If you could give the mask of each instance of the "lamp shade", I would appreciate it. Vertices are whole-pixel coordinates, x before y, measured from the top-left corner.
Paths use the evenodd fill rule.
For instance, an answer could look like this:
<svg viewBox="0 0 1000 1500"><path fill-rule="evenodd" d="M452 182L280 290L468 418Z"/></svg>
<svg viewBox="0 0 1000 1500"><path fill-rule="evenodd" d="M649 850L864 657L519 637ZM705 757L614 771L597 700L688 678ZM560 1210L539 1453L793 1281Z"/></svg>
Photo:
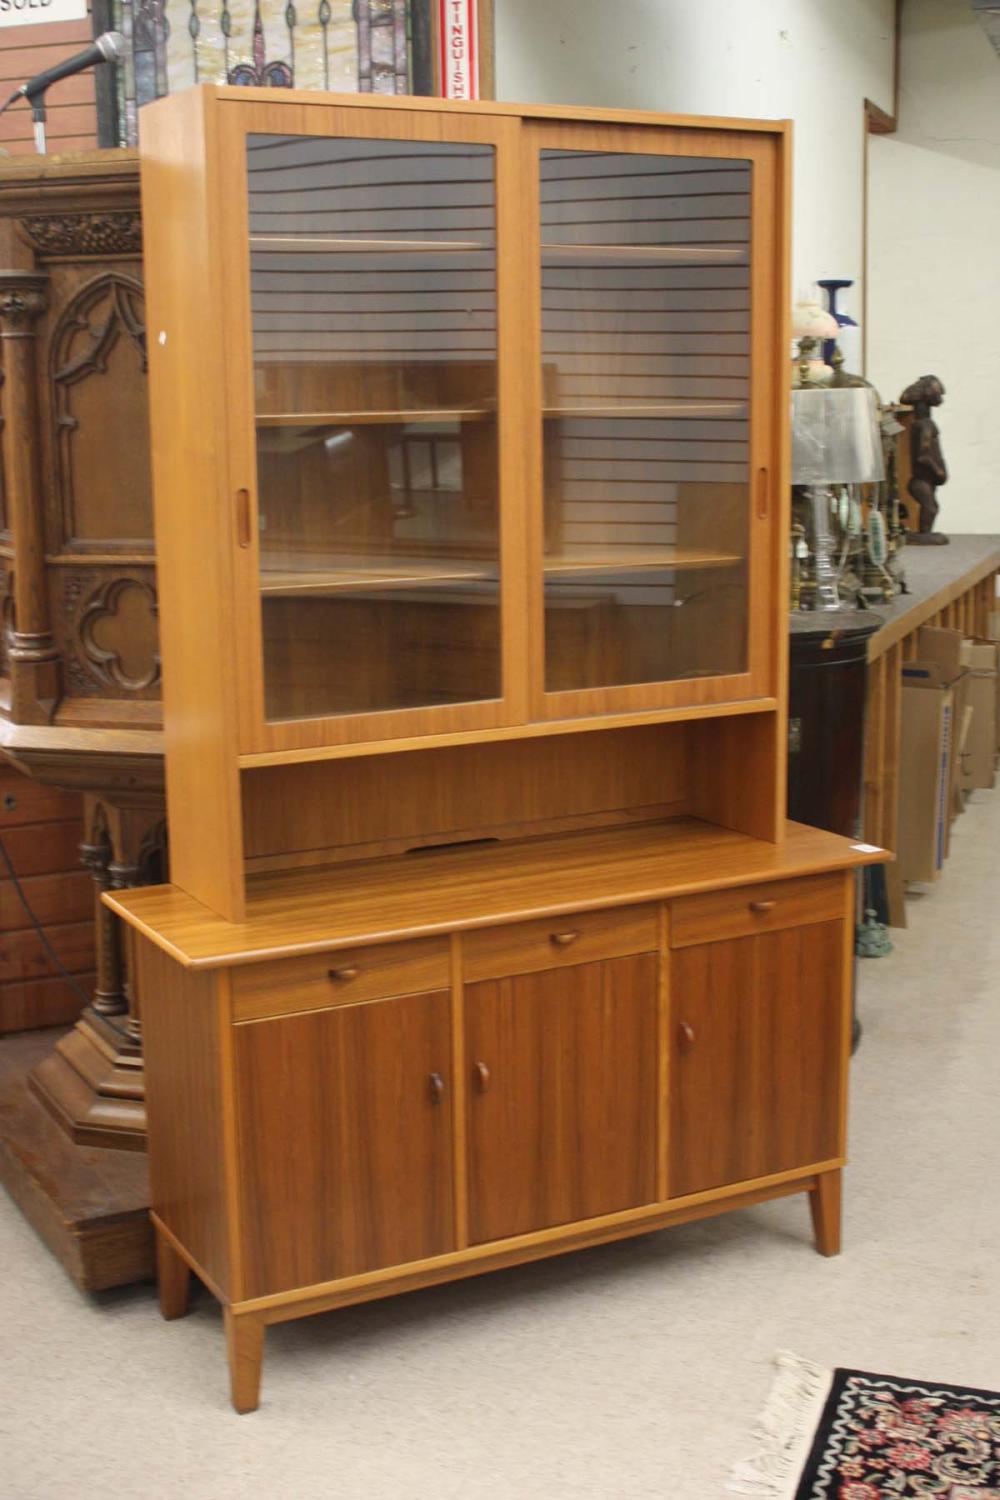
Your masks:
<svg viewBox="0 0 1000 1500"><path fill-rule="evenodd" d="M838 388L800 388L792 391L792 483L802 485L855 484L877 482L885 477L876 393L870 385Z"/></svg>
<svg viewBox="0 0 1000 1500"><path fill-rule="evenodd" d="M799 301L793 308L791 333L794 338L813 338L819 340L836 338L839 332L839 326L835 318L815 301Z"/></svg>

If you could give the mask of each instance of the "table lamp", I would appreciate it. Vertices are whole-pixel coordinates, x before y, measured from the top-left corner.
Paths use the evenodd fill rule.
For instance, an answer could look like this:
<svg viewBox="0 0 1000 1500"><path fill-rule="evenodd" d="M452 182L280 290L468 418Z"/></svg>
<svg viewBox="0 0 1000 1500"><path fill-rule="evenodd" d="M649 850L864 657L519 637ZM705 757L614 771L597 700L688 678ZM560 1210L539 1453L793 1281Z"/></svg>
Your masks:
<svg viewBox="0 0 1000 1500"><path fill-rule="evenodd" d="M876 393L870 385L839 388L805 386L792 390L792 484L806 487L812 526L816 610L838 610L841 606L834 562L830 512L831 486L870 484L885 478Z"/></svg>

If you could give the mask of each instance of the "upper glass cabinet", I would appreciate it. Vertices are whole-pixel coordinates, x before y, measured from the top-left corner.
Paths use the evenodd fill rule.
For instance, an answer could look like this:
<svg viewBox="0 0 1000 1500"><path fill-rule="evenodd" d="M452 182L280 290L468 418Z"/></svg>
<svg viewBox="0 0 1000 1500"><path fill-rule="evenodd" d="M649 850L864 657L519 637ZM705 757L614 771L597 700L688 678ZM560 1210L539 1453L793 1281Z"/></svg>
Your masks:
<svg viewBox="0 0 1000 1500"><path fill-rule="evenodd" d="M548 695L745 673L748 669L751 163L738 159L551 147L539 150L543 485L544 692Z"/></svg>
<svg viewBox="0 0 1000 1500"><path fill-rule="evenodd" d="M512 107L275 101L230 90L222 94L217 215L239 250L220 270L226 360L228 481L233 495L241 753L251 756L501 730L537 723L717 705L776 695L778 676L772 603L783 558L767 496L783 465L783 141L779 127L741 128L532 115Z"/></svg>
<svg viewBox="0 0 1000 1500"><path fill-rule="evenodd" d="M496 150L492 145L435 140L344 138L254 133L246 138L256 437L257 501L264 716L272 721L431 708L499 699L502 678L498 437Z"/></svg>

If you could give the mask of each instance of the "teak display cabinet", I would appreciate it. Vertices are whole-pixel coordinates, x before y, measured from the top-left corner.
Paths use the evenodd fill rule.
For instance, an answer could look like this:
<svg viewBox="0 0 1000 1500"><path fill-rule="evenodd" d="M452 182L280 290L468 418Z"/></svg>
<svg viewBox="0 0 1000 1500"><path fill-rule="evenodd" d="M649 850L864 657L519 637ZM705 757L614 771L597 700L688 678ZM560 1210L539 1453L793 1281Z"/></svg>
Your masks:
<svg viewBox="0 0 1000 1500"><path fill-rule="evenodd" d="M172 884L105 897L134 928L145 1037L152 1188L164 1314L180 1314L192 1269L224 1303L236 1408L255 1406L265 1324L651 1229L792 1192L809 1192L820 1250L836 1250L845 1134L855 868L879 852L784 822L788 130L781 124L201 87L143 111L142 158Z"/></svg>

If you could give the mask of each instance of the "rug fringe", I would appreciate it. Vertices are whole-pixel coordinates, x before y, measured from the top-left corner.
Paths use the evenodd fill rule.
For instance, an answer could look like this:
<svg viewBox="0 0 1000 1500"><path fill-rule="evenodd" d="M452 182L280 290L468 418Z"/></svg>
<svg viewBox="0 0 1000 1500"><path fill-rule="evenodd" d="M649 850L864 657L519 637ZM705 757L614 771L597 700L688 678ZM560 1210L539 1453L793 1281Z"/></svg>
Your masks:
<svg viewBox="0 0 1000 1500"><path fill-rule="evenodd" d="M834 1373L784 1350L776 1358L777 1373L765 1406L754 1428L754 1450L734 1466L727 1488L733 1494L752 1497L756 1500L792 1500L830 1388Z"/></svg>

